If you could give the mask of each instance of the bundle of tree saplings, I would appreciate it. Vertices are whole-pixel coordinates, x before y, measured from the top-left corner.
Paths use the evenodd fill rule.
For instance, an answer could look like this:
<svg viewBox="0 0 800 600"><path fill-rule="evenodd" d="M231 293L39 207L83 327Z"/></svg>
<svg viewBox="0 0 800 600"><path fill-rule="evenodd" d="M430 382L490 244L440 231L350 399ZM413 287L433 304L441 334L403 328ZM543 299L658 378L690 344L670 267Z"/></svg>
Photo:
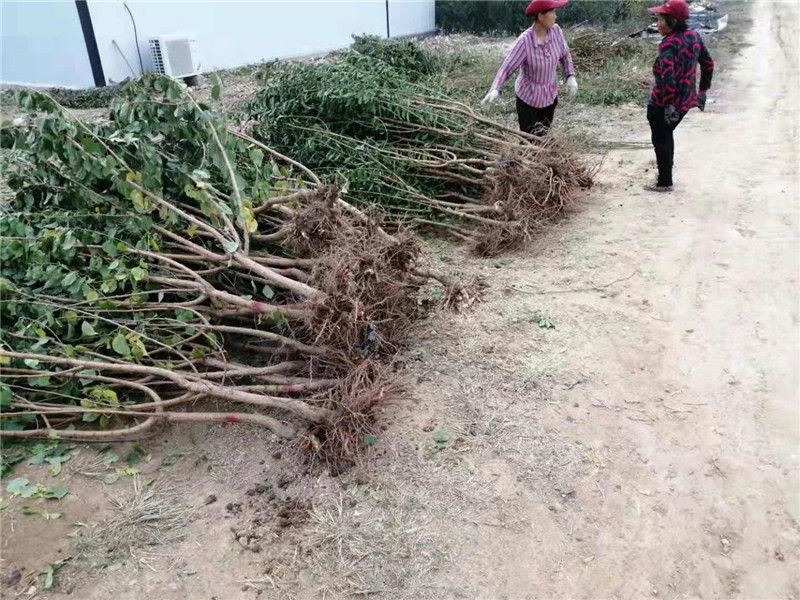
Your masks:
<svg viewBox="0 0 800 600"><path fill-rule="evenodd" d="M356 49L341 53L334 63L270 63L257 74L264 85L242 109L242 117L254 138L305 163L327 181L349 181L349 199L358 207L378 206L395 222L435 228L471 243L482 254L492 254L528 238L538 227L561 214L574 186L591 184L591 176L572 150L553 136L536 137L505 126L483 116L448 93L441 77L413 70L420 61L416 54L407 61L400 60L401 47L392 53L377 53L372 41L367 54Z"/></svg>
<svg viewBox="0 0 800 600"><path fill-rule="evenodd" d="M125 440L145 435L161 422L222 422L260 424L286 440L299 440L339 456L351 456L370 432L371 413L392 386L380 359L392 351L419 310L418 291L432 276L447 286L450 280L418 267L419 248L413 236L385 233L377 219L349 205L336 185L324 185L307 167L236 131L198 102L182 84L163 78L149 77L126 85L112 105L108 122L88 126L46 94L20 93L20 104L33 115L6 130L6 179L14 193L3 208L0 286L0 382L2 430L5 437L53 437L69 440Z"/></svg>

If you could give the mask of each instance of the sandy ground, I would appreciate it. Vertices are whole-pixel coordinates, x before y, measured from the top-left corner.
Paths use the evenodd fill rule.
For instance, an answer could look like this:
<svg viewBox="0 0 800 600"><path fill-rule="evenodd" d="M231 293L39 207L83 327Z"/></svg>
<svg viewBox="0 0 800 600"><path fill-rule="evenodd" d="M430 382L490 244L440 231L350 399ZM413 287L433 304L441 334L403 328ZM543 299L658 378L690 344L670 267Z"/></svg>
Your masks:
<svg viewBox="0 0 800 600"><path fill-rule="evenodd" d="M143 536L138 526L103 530L103 520L137 515L135 507L114 508L113 499L134 497L132 476L106 487L98 480L115 470L91 448L83 448L64 468L73 491L56 505L64 518L46 522L19 513L20 498L2 513L4 598L31 597L134 600L373 597L390 599L665 598L800 599L800 512L798 380L798 277L800 273L798 103L798 9L792 3L759 3L755 27L733 73L718 73L710 112L691 114L677 131L676 191L669 195L648 195L640 187L654 176L642 109L617 109L604 137L611 147L594 191L579 199L569 218L525 249L504 260L474 259L458 248L429 246L441 266L484 278L490 286L482 303L466 314L437 313L416 330L414 349L397 359L409 392L386 409L387 428L366 465L336 478L324 473L305 474L266 432L248 428L200 427L175 430L145 444L153 459L138 465L140 481L161 480L155 496L176 509L173 521L157 520L159 530ZM23 582L67 554L77 558L63 569L54 593ZM21 467L15 476L43 477L36 467Z"/></svg>
<svg viewBox="0 0 800 600"><path fill-rule="evenodd" d="M520 482L516 461L500 455L494 465L495 488L503 490L517 525L472 527L463 537L458 561L438 581L454 598L638 598L649 596L676 598L797 598L800 501L798 474L798 159L797 38L788 32L797 24L796 5L763 3L751 40L730 83L726 113L692 114L677 135L677 191L672 195L654 197L639 191L648 153L634 150L613 152L584 213L574 218L554 252L516 263L508 284L531 291L552 290L552 294L527 296L528 314L544 313L557 325L558 337L541 348L531 322L503 328L485 314L477 314L473 328L496 327L498 343L518 351L502 365L518 371L530 358L558 357L536 369L560 379L547 406L536 409L542 424L563 439L579 441L588 468L558 504L547 506L540 486ZM557 292L599 286L625 277L618 283L590 291Z"/></svg>

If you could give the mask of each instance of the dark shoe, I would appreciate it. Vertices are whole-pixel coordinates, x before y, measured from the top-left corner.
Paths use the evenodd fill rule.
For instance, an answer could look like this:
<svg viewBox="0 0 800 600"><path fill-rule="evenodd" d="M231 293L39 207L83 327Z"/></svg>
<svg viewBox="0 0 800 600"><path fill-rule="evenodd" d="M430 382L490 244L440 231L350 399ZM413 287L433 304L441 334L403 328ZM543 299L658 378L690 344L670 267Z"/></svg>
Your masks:
<svg viewBox="0 0 800 600"><path fill-rule="evenodd" d="M644 187L645 191L664 193L673 191L673 186L664 186L656 184L649 184Z"/></svg>

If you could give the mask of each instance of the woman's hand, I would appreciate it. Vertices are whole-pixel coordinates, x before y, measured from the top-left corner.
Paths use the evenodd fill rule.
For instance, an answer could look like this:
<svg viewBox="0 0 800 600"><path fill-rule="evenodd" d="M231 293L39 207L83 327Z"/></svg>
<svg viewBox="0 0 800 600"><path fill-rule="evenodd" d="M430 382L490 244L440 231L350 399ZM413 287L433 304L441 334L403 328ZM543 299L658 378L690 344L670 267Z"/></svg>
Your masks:
<svg viewBox="0 0 800 600"><path fill-rule="evenodd" d="M664 113L664 119L667 125L674 127L680 120L680 116L677 111L676 107L673 105L666 105Z"/></svg>
<svg viewBox="0 0 800 600"><path fill-rule="evenodd" d="M498 90L492 89L486 95L481 102L481 105L486 105L491 104L495 102L499 99L500 94Z"/></svg>
<svg viewBox="0 0 800 600"><path fill-rule="evenodd" d="M578 92L578 84L575 76L569 76L566 81L566 87L569 97L572 98L576 96Z"/></svg>
<svg viewBox="0 0 800 600"><path fill-rule="evenodd" d="M703 90L701 90L698 94L697 98L698 98L699 109L702 111L705 111L705 109L707 101L707 92Z"/></svg>

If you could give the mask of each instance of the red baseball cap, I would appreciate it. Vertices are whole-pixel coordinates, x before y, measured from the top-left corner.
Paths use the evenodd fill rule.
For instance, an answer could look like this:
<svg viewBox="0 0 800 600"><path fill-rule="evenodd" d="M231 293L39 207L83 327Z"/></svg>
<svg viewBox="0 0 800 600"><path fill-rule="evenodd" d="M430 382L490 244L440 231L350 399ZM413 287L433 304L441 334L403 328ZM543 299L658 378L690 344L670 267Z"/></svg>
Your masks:
<svg viewBox="0 0 800 600"><path fill-rule="evenodd" d="M649 12L656 14L663 14L672 16L681 21L685 21L689 19L690 11L688 4L683 0L668 0L663 5L649 9Z"/></svg>
<svg viewBox="0 0 800 600"><path fill-rule="evenodd" d="M533 0L526 9L526 15L529 16L546 12L562 7L567 4L567 0Z"/></svg>

